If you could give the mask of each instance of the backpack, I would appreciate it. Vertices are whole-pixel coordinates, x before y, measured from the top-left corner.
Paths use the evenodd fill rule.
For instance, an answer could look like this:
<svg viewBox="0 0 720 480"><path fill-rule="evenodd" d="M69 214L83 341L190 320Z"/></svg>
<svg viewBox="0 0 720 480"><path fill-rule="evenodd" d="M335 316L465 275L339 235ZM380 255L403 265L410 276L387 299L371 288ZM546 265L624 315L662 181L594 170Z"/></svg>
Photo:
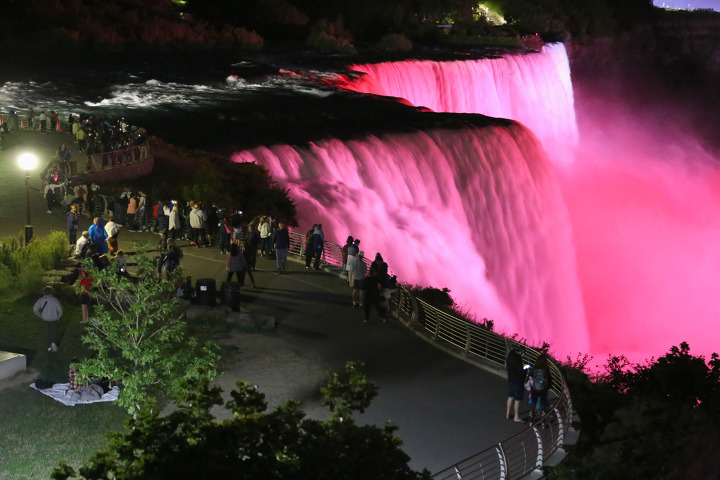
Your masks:
<svg viewBox="0 0 720 480"><path fill-rule="evenodd" d="M539 391L547 389L547 382L544 369L535 369L533 372L533 384L532 388L537 391Z"/></svg>

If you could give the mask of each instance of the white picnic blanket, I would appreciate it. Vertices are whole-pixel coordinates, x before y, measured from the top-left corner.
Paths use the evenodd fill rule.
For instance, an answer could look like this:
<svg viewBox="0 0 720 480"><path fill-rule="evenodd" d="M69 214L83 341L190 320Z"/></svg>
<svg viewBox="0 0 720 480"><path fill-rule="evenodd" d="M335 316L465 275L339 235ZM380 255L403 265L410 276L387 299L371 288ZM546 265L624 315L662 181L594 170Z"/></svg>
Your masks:
<svg viewBox="0 0 720 480"><path fill-rule="evenodd" d="M118 387L114 386L99 399L85 400L76 400L70 397L68 391L69 383L60 383L54 384L52 388L44 389L40 389L35 386L35 383L31 383L30 387L64 404L64 405L73 406L77 404L84 404L98 402L110 402L118 399L119 391Z"/></svg>

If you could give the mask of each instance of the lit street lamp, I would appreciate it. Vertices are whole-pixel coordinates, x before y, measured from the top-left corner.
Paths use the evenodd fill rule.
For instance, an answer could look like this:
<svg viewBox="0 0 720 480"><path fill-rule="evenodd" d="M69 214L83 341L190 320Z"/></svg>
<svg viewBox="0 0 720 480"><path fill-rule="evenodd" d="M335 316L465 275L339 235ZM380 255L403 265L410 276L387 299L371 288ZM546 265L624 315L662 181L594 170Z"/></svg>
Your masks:
<svg viewBox="0 0 720 480"><path fill-rule="evenodd" d="M35 155L31 153L22 153L19 158L18 161L20 168L24 170L26 174L25 182L26 188L26 199L27 197L26 207L27 221L25 227L25 244L27 245L32 240L33 234L33 227L31 224L30 201L30 173L37 165L38 161Z"/></svg>

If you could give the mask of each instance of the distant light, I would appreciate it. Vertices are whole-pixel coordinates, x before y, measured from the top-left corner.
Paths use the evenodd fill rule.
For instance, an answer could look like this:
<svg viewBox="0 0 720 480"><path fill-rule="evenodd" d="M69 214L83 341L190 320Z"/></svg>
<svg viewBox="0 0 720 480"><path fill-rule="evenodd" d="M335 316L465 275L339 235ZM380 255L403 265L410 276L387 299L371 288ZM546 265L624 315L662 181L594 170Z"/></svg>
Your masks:
<svg viewBox="0 0 720 480"><path fill-rule="evenodd" d="M28 171L33 170L37 166L38 162L37 158L34 154L30 153L24 153L19 156L18 163L21 169Z"/></svg>

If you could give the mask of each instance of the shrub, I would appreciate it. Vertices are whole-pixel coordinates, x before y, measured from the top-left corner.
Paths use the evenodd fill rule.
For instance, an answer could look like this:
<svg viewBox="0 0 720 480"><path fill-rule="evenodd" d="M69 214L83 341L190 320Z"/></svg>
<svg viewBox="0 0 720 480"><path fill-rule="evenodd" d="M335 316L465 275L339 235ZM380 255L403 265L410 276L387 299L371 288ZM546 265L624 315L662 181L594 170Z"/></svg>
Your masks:
<svg viewBox="0 0 720 480"><path fill-rule="evenodd" d="M411 51L413 47L412 41L405 36L406 35L400 34L391 33L385 35L381 38L379 42L378 47L384 50L393 51Z"/></svg>
<svg viewBox="0 0 720 480"><path fill-rule="evenodd" d="M353 40L349 33L344 29L342 20L330 21L321 18L312 28L309 36L306 42L307 46L319 50L353 54L358 52L353 45Z"/></svg>
<svg viewBox="0 0 720 480"><path fill-rule="evenodd" d="M45 237L35 238L29 245L22 247L20 240L22 232L16 236L3 239L0 250L0 291L6 291L14 289L23 291L36 290L42 283L42 276L45 271L55 268L61 260L65 258L67 253L67 238L65 232L55 231Z"/></svg>

